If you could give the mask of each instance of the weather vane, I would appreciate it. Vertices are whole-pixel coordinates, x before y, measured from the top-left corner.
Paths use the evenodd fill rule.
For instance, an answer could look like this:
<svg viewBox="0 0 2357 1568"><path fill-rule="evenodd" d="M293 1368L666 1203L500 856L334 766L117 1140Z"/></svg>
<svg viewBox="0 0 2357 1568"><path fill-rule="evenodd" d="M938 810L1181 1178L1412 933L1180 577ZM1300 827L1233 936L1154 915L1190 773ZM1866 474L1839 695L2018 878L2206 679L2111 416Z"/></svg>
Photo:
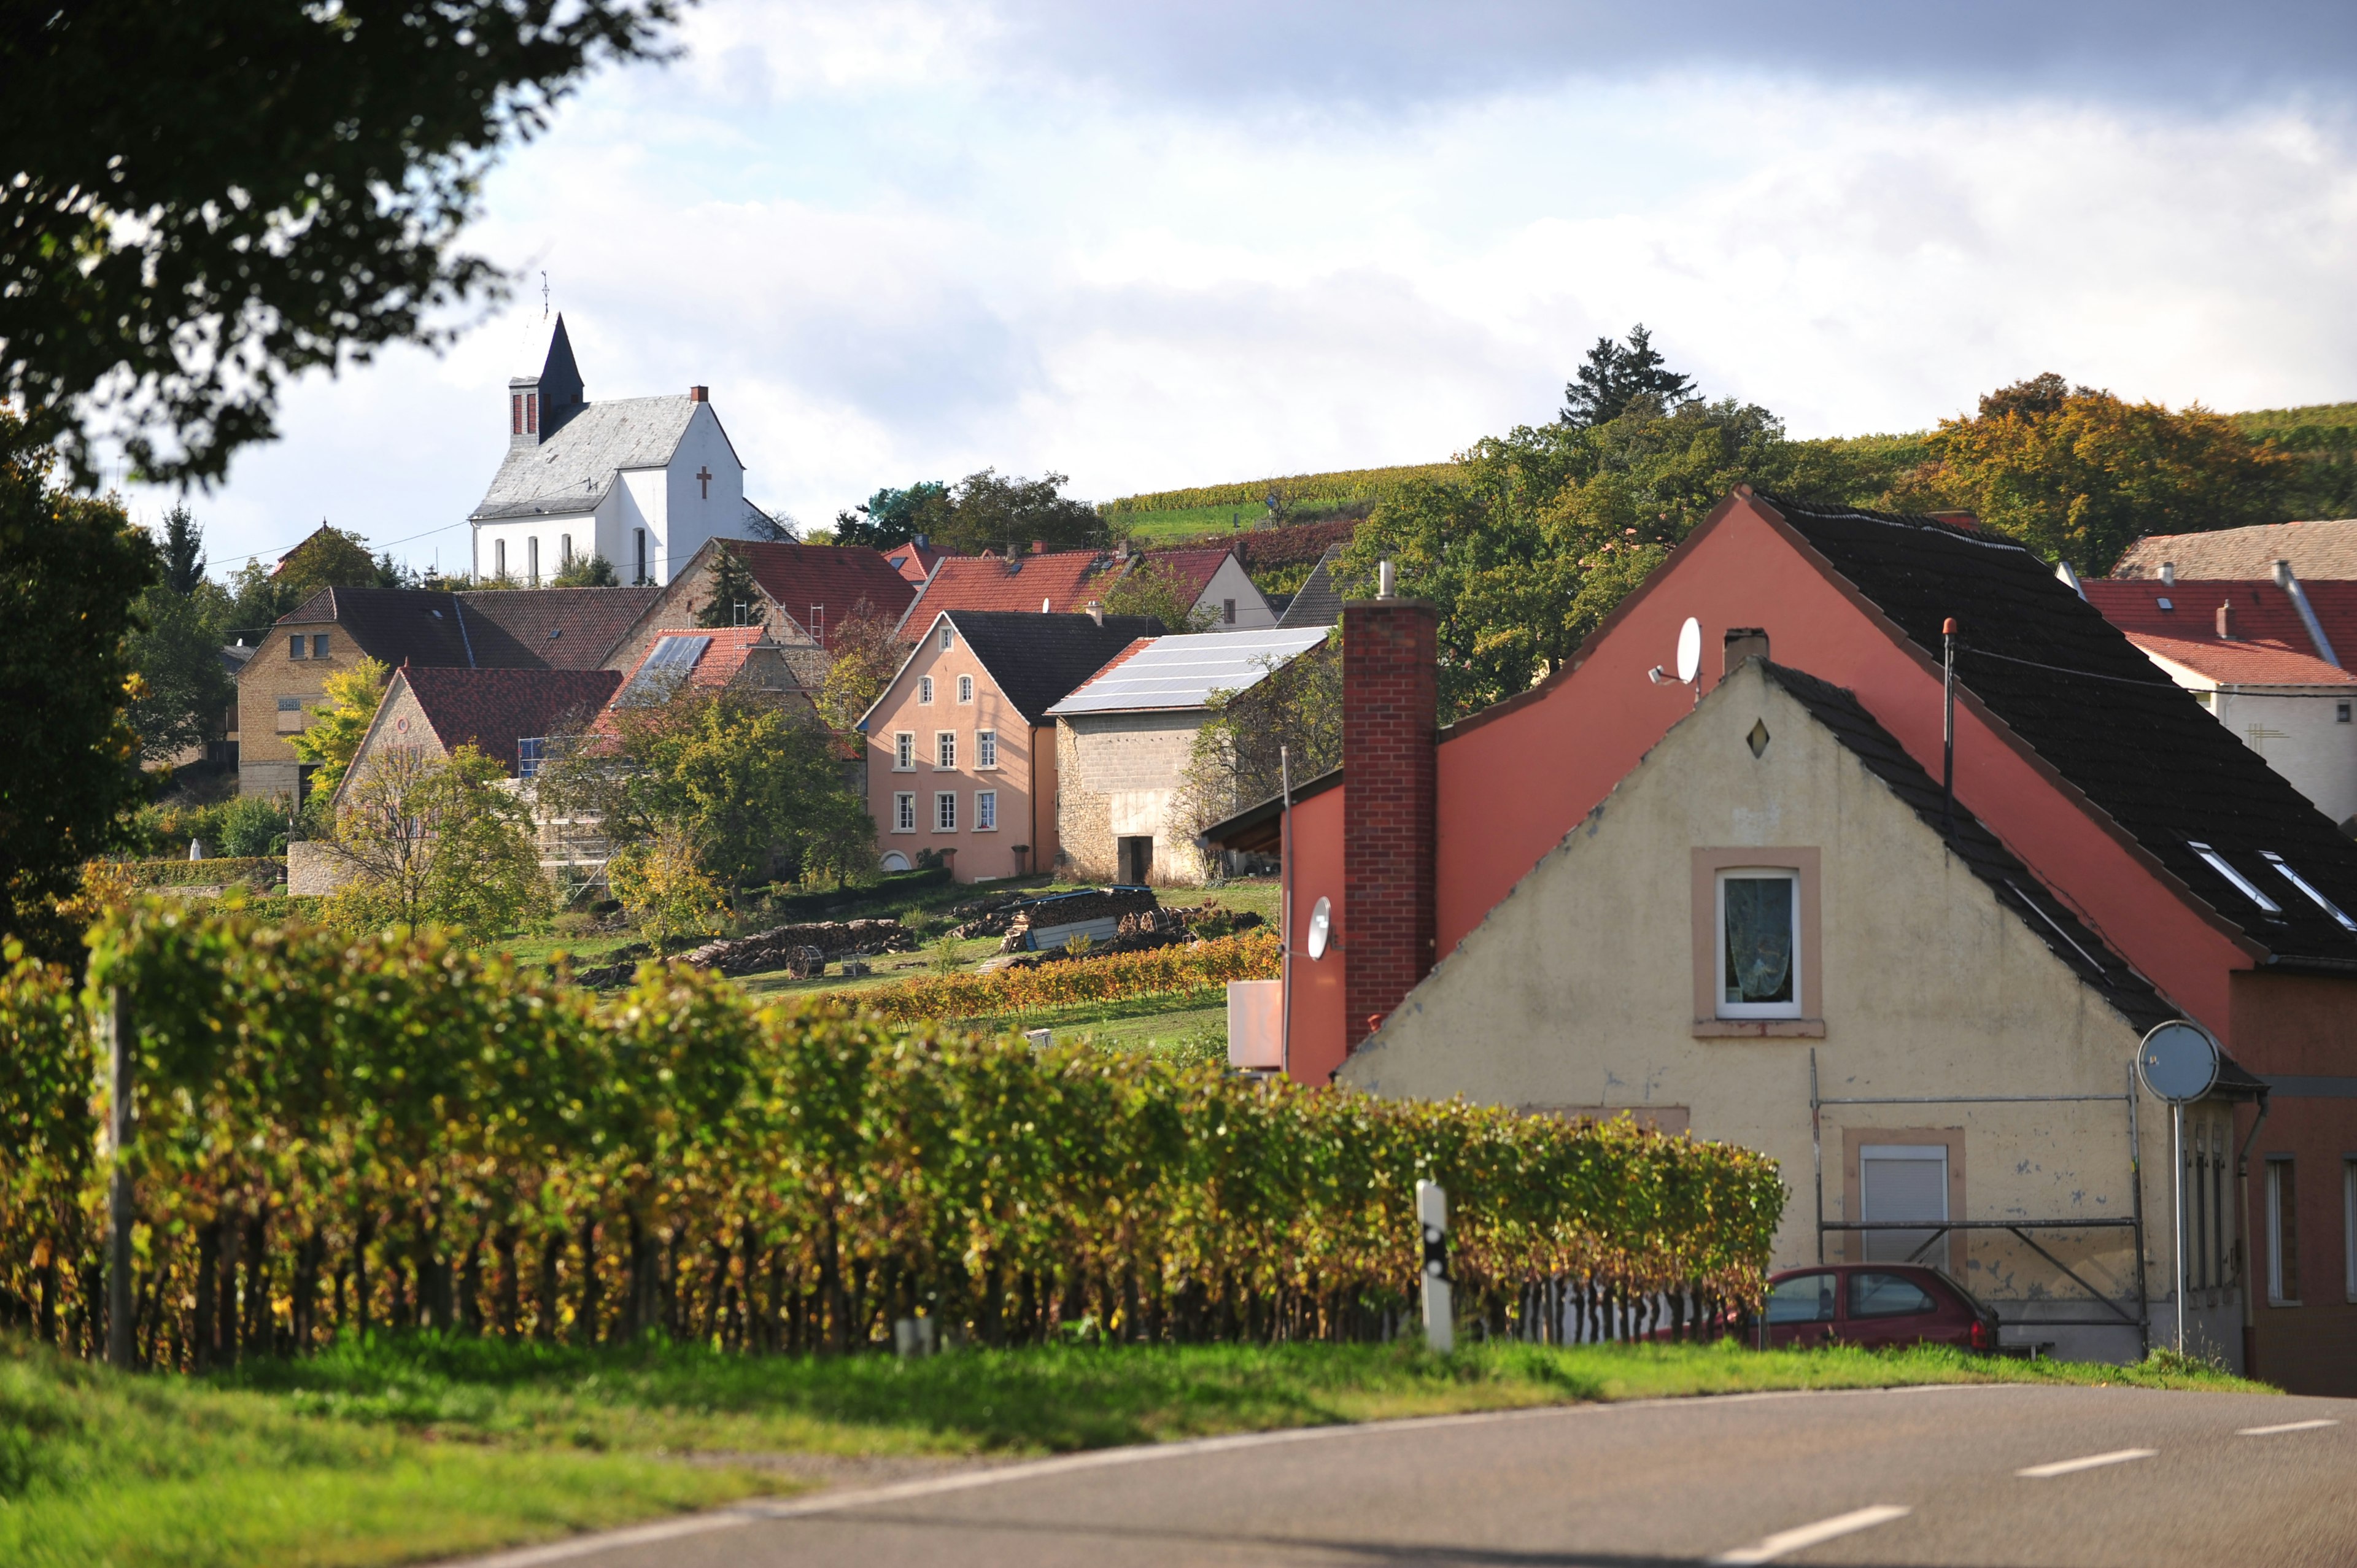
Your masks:
<svg viewBox="0 0 2357 1568"><path fill-rule="evenodd" d="M542 272L544 302L544 321L548 320L549 311L549 287L548 275L544 270Z"/></svg>

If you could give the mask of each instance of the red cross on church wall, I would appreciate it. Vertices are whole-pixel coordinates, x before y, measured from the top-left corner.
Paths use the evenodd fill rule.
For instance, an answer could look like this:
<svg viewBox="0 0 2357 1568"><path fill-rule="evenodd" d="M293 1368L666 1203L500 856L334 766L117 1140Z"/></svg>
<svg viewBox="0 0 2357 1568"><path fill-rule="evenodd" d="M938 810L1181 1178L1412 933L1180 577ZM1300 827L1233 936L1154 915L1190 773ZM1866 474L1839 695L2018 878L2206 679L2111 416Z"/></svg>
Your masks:
<svg viewBox="0 0 2357 1568"><path fill-rule="evenodd" d="M702 467L694 477L699 480L701 490L701 499L709 499L709 483L713 477L707 467Z"/></svg>

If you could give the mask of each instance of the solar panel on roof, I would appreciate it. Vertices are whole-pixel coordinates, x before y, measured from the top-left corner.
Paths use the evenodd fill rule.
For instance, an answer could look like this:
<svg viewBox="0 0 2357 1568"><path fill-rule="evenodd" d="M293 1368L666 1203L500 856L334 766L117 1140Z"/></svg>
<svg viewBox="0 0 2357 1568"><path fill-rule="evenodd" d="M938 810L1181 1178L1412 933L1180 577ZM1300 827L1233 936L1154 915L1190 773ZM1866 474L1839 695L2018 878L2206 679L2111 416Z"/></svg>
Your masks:
<svg viewBox="0 0 2357 1568"><path fill-rule="evenodd" d="M1241 632L1174 635L1154 639L1148 646L1088 682L1049 711L1060 714L1206 706L1214 693L1240 691L1251 687L1292 659L1327 640L1324 627L1292 629L1265 628Z"/></svg>
<svg viewBox="0 0 2357 1568"><path fill-rule="evenodd" d="M656 705L667 701L686 679L713 640L709 636L663 636L658 641L625 690L616 699L617 707Z"/></svg>

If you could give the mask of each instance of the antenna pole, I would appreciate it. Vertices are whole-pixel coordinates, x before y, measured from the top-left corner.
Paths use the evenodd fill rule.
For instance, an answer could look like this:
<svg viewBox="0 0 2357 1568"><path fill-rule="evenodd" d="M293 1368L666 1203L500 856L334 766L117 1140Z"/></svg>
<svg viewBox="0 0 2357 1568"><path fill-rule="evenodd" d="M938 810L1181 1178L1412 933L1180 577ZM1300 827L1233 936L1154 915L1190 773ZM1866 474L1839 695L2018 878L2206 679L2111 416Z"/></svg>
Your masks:
<svg viewBox="0 0 2357 1568"><path fill-rule="evenodd" d="M1956 619L1950 616L1943 622L1943 779L1944 833L1952 841L1954 834L1954 726Z"/></svg>

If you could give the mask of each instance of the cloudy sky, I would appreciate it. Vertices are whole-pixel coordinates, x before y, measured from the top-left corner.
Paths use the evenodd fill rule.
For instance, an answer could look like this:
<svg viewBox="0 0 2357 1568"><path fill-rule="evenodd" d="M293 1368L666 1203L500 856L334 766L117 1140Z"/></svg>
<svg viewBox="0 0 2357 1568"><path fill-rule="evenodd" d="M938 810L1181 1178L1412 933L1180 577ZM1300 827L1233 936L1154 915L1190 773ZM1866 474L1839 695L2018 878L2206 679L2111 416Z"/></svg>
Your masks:
<svg viewBox="0 0 2357 1568"><path fill-rule="evenodd" d="M495 173L471 245L519 274L517 297L442 358L410 352L293 390L277 445L242 456L222 489L194 500L220 566L291 543L325 517L421 565L466 562L465 522L505 446L505 378L537 367L545 341L541 287L566 318L592 400L709 386L759 500L816 526L880 486L974 470L1068 472L1083 497L1445 456L1483 434L1550 416L1587 346L1639 320L1706 392L1763 403L1803 435L1922 427L1998 383L2050 369L2132 397L2232 409L2357 399L2357 7L2341 4L1758 4L1249 3L708 0L688 17L676 62L603 74Z"/></svg>

